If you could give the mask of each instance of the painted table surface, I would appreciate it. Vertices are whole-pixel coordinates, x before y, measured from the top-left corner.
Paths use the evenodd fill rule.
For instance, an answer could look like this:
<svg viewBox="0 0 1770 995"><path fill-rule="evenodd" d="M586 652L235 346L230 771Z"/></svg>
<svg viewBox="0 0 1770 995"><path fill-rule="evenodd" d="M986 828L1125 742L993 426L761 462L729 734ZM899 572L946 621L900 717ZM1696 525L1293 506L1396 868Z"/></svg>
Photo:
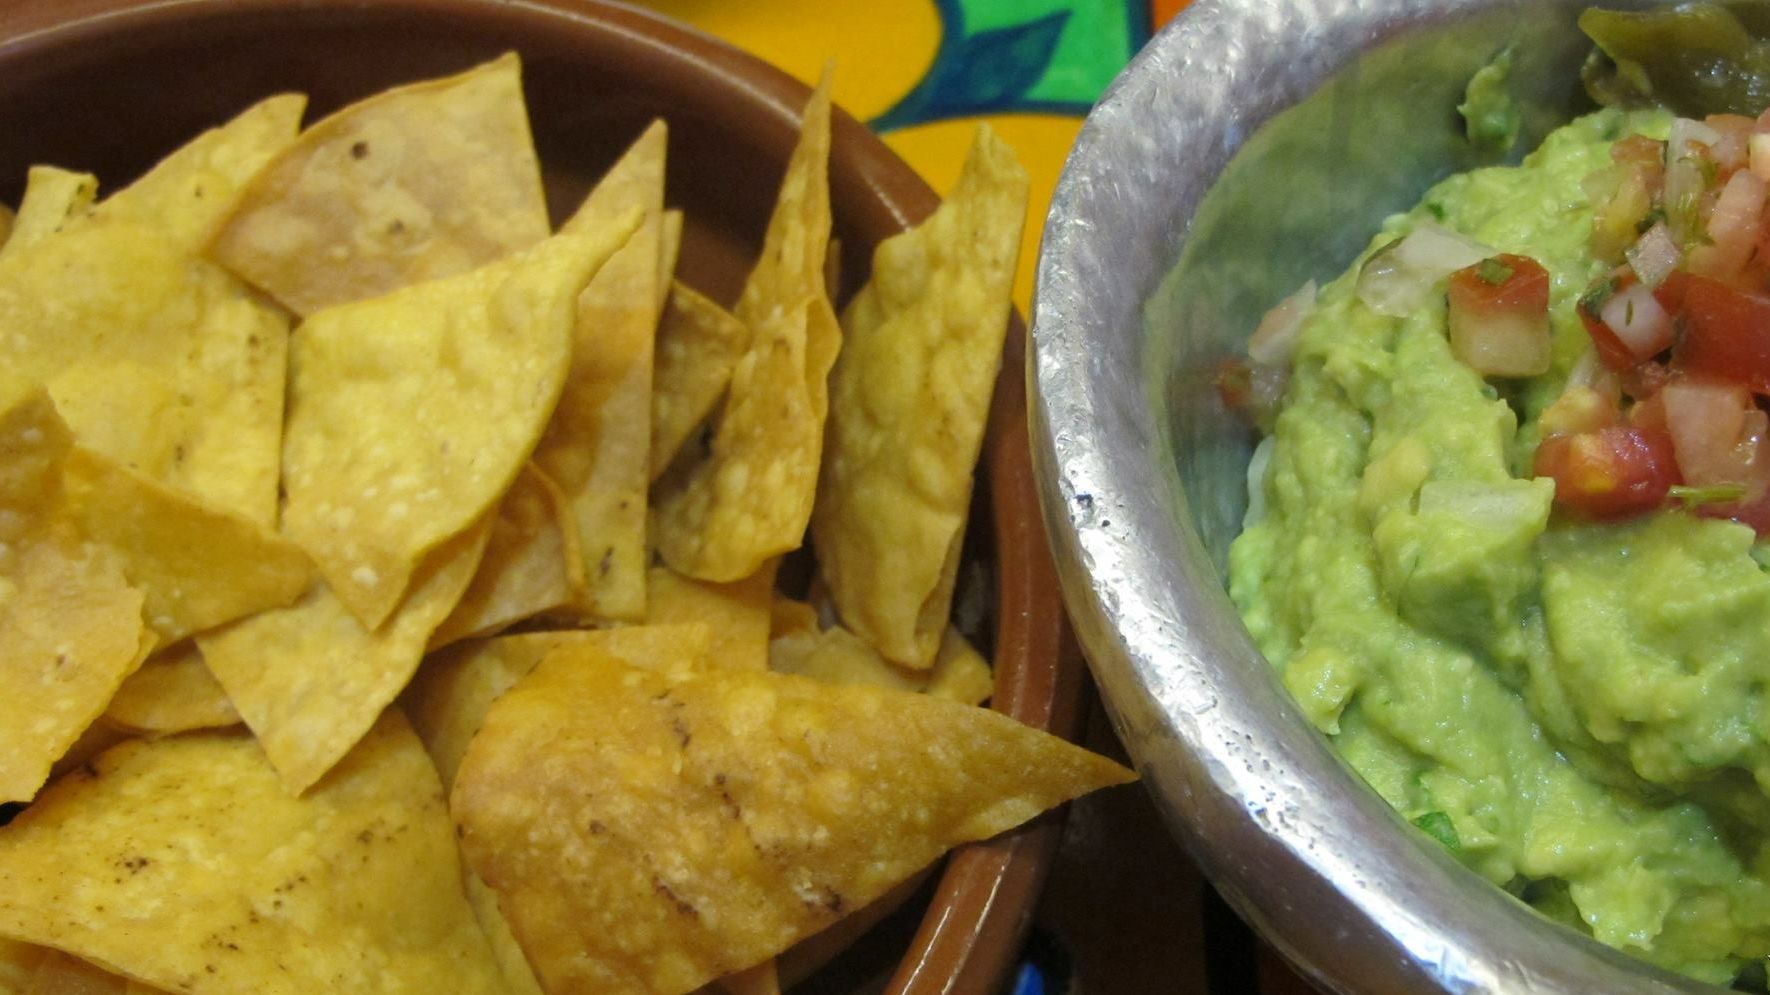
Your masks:
<svg viewBox="0 0 1770 995"><path fill-rule="evenodd" d="M823 0L642 0L647 5L758 55L810 83L833 61L835 100L874 129L939 192L952 187L978 121L986 121L1016 148L1030 175L1032 194L1015 297L1023 313L1027 308L1040 225L1065 157L1089 107L1151 33L1180 9L1185 0L871 0L865 3L832 3ZM1132 785L1099 793L1074 805L1034 926L1014 995L1113 995L1160 992L1307 995L1310 991L1219 902L1160 822L1140 787ZM1089 723L1090 746L1124 756L1097 706Z"/></svg>

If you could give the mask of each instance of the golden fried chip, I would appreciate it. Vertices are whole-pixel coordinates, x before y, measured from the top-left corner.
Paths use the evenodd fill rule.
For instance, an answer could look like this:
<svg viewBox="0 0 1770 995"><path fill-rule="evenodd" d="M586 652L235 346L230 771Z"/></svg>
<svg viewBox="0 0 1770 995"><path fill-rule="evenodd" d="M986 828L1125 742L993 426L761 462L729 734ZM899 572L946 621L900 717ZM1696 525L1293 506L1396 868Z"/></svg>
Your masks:
<svg viewBox="0 0 1770 995"><path fill-rule="evenodd" d="M567 557L577 557L576 537L570 526L570 511L557 485L531 462L525 466L500 503L485 552L472 582L448 617L430 638L431 648L443 646L465 638L493 633L515 622L573 604Z"/></svg>
<svg viewBox="0 0 1770 995"><path fill-rule="evenodd" d="M658 327L651 413L650 477L655 480L666 470L692 434L706 421L727 389L736 362L747 350L751 336L748 327L709 299L682 283L674 282Z"/></svg>
<svg viewBox="0 0 1770 995"><path fill-rule="evenodd" d="M96 200L98 181L95 175L42 165L31 167L27 175L27 183L11 232L4 246L0 246L0 257L17 253L61 230L69 222L88 213Z"/></svg>
<svg viewBox="0 0 1770 995"><path fill-rule="evenodd" d="M67 516L60 486L61 468L72 445L69 434L43 389L0 380L0 631L6 634L0 649L0 730L0 802L29 801L49 776L52 764L71 748L102 711L124 678L145 656L153 643L141 620L142 594L129 586L117 555L84 539Z"/></svg>
<svg viewBox="0 0 1770 995"><path fill-rule="evenodd" d="M1005 334L1027 195L1027 177L1010 148L983 125L956 188L943 205L919 227L881 243L874 255L872 276L844 314L845 348L831 378L832 414L812 530L819 565L843 622L896 664L930 667L946 628L972 485Z"/></svg>
<svg viewBox="0 0 1770 995"><path fill-rule="evenodd" d="M417 563L426 553L487 514L528 458L559 397L570 362L576 297L596 271L630 234L638 219L632 213L591 235L559 235L524 253L459 276L414 285L380 297L326 310L307 318L293 344L284 460L284 530L308 551L338 597L366 627L377 628L402 598Z"/></svg>
<svg viewBox="0 0 1770 995"><path fill-rule="evenodd" d="M288 319L218 267L187 254L161 234L140 226L94 216L0 259L0 324L9 332L0 342L0 364L16 375L47 384L61 414L84 445L153 478L269 527L275 525Z"/></svg>
<svg viewBox="0 0 1770 995"><path fill-rule="evenodd" d="M685 218L684 212L679 209L666 209L663 215L662 242L659 264L659 276L656 288L659 298L660 313L668 300L680 254Z"/></svg>
<svg viewBox="0 0 1770 995"><path fill-rule="evenodd" d="M703 623L711 630L710 666L763 671L768 665L771 604L778 560L771 560L749 578L720 585L686 578L663 566L654 566L649 573L649 605L646 620L648 626Z"/></svg>
<svg viewBox="0 0 1770 995"><path fill-rule="evenodd" d="M1129 770L992 711L883 688L829 685L775 673L712 669L683 679L606 662L587 668L553 654L494 703L459 769L451 804L470 864L494 890L536 974L550 991L682 992L762 961L877 897L957 844L995 835L1083 792L1132 779Z"/></svg>
<svg viewBox="0 0 1770 995"><path fill-rule="evenodd" d="M463 273L540 242L550 230L521 87L518 56L509 54L459 75L394 88L345 108L313 126L257 176L211 247L214 257L301 315L384 294L414 283Z"/></svg>
<svg viewBox="0 0 1770 995"><path fill-rule="evenodd" d="M127 742L58 782L0 833L0 935L65 951L166 989L189 993L500 992L504 990L488 945L463 896L456 846L434 769L404 720L392 709L324 783L302 799L288 796L256 743L243 735L210 733Z"/></svg>
<svg viewBox="0 0 1770 995"><path fill-rule="evenodd" d="M674 466L658 481L656 541L665 562L684 575L717 582L733 581L754 573L766 560L801 545L815 495L827 402L827 377L842 338L822 280L830 229L828 174L829 134L829 81L826 77L805 107L801 139L790 160L758 264L748 278L733 315L751 330L749 346L734 368L724 405L714 420L708 458Z"/></svg>
<svg viewBox="0 0 1770 995"><path fill-rule="evenodd" d="M379 629L367 630L322 582L292 607L262 613L196 638L207 663L291 792L303 792L344 757L412 678L432 632L454 607L475 573L491 528L487 520L440 546L424 559L405 602Z"/></svg>
<svg viewBox="0 0 1770 995"><path fill-rule="evenodd" d="M152 735L167 735L194 730L231 727L241 722L238 712L208 667L194 643L187 640L152 656L124 681L103 715L107 722L135 731Z"/></svg>
<svg viewBox="0 0 1770 995"><path fill-rule="evenodd" d="M311 562L297 545L233 513L206 505L76 446L68 456L65 467L66 499L74 520L91 540L118 552L128 581L143 592L145 618L164 644L262 610L289 605L310 586L314 576Z"/></svg>
<svg viewBox="0 0 1770 995"><path fill-rule="evenodd" d="M714 637L708 624L684 623L618 627L609 629L535 632L467 642L440 651L429 657L399 701L436 763L445 786L452 785L460 761L492 702L532 670L543 659L555 652L578 661L574 666L588 666L601 659L612 658L634 667L688 672L709 666Z"/></svg>
<svg viewBox="0 0 1770 995"><path fill-rule="evenodd" d="M95 212L102 217L125 220L157 231L187 254L199 254L211 242L228 216L235 211L250 182L273 160L295 141L307 99L301 94L281 94L264 99L219 127L209 130L175 151L126 188L100 202Z"/></svg>
<svg viewBox="0 0 1770 995"><path fill-rule="evenodd" d="M653 123L600 181L562 231L588 234L613 223L627 210L642 211L638 228L592 279L579 297L571 371L551 420L535 452L535 460L560 485L574 514L582 558L574 575L581 583L578 607L588 618L636 621L645 613L646 525L653 342L660 309L658 284L663 252L663 208L666 130L662 120Z"/></svg>
<svg viewBox="0 0 1770 995"><path fill-rule="evenodd" d="M932 668L917 670L894 665L864 640L839 625L820 631L814 627L774 637L768 645L768 666L776 672L795 674L832 684L868 684L927 694L973 705L980 704L991 696L994 676L989 665L961 634L949 626Z"/></svg>
<svg viewBox="0 0 1770 995"><path fill-rule="evenodd" d="M399 701L435 762L446 790L453 782L461 760L492 702L550 653L559 652L592 667L605 653L634 666L703 666L710 641L706 625L686 626L647 626L602 630L529 633L458 645L430 656ZM541 991L498 906L495 894L469 869L465 871L465 889L512 987L522 993Z"/></svg>

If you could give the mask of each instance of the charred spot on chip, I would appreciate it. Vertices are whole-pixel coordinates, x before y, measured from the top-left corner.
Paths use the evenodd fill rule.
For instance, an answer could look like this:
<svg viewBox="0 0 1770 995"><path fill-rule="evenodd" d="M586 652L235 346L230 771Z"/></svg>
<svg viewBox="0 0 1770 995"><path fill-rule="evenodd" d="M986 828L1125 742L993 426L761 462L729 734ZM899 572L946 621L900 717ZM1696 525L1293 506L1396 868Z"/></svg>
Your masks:
<svg viewBox="0 0 1770 995"><path fill-rule="evenodd" d="M654 891L673 905L677 912L683 915L698 918L700 913L694 906L679 895L660 877L654 874L651 879Z"/></svg>
<svg viewBox="0 0 1770 995"><path fill-rule="evenodd" d="M371 151L368 142L359 140L351 144L349 151L352 158L359 161L366 159Z"/></svg>
<svg viewBox="0 0 1770 995"><path fill-rule="evenodd" d="M147 867L152 862L148 857L141 855L127 855L117 859L117 865L133 874L138 873Z"/></svg>

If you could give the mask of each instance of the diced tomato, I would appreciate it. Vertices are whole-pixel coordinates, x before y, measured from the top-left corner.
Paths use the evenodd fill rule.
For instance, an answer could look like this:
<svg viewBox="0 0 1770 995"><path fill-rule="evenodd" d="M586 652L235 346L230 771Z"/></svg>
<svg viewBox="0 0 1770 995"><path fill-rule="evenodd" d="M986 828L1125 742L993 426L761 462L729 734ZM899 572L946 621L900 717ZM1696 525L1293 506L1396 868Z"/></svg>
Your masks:
<svg viewBox="0 0 1770 995"><path fill-rule="evenodd" d="M1612 144L1609 155L1616 165L1636 166L1653 173L1659 172L1663 167L1665 151L1665 142L1638 133L1628 135Z"/></svg>
<svg viewBox="0 0 1770 995"><path fill-rule="evenodd" d="M1534 259L1516 254L1502 253L1451 274L1448 290L1448 316L1451 348L1458 358L1484 376L1532 376L1547 372L1552 357L1548 311L1550 282L1546 269Z"/></svg>
<svg viewBox="0 0 1770 995"><path fill-rule="evenodd" d="M1579 300L1576 310L1594 346L1595 351L1606 367L1619 373L1627 373L1639 362L1632 352L1604 322L1600 315L1602 307L1618 291L1634 280L1632 272L1622 272L1605 278ZM1675 272L1665 283L1672 283L1680 275Z"/></svg>
<svg viewBox="0 0 1770 995"><path fill-rule="evenodd" d="M1679 478L1670 437L1661 429L1630 424L1609 426L1590 432L1555 435L1544 439L1536 452L1534 474L1553 478L1556 487L1555 502L1564 509L1582 517L1608 519L1632 516L1660 507Z"/></svg>
<svg viewBox="0 0 1770 995"><path fill-rule="evenodd" d="M1725 181L1729 175L1747 164L1749 138L1757 124L1753 118L1736 114L1713 114L1706 117L1705 122L1718 133L1720 137L1711 145L1711 155L1720 172L1719 179Z"/></svg>
<svg viewBox="0 0 1770 995"><path fill-rule="evenodd" d="M1691 272L1730 281L1744 268L1757 245L1762 226L1767 186L1764 181L1749 171L1742 170L1734 172L1720 189L1720 193L1706 219L1707 242L1690 250L1687 266Z"/></svg>
<svg viewBox="0 0 1770 995"><path fill-rule="evenodd" d="M1758 394L1770 394L1770 297L1744 291L1717 280L1693 274L1678 274L1666 284L1675 284L1684 319L1684 331L1673 351L1673 367L1686 373L1742 383Z"/></svg>
<svg viewBox="0 0 1770 995"><path fill-rule="evenodd" d="M1223 406L1232 411L1245 411L1250 402L1252 383L1252 366L1246 359L1230 358L1221 363L1214 378L1214 383Z"/></svg>

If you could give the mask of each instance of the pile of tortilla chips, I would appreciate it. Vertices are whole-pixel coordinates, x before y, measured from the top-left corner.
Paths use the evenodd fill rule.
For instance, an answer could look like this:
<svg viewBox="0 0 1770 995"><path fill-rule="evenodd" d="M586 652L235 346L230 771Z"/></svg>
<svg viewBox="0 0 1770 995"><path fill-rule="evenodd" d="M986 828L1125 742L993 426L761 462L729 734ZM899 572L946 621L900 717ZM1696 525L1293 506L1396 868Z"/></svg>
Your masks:
<svg viewBox="0 0 1770 995"><path fill-rule="evenodd" d="M667 125L653 124L563 225L548 217L516 56L379 94L303 128L304 98L278 95L195 139L127 188L104 196L94 176L35 167L0 253L0 805L0 995L60 992L778 992L775 955L890 898L951 847L993 835L1130 772L989 710L990 664L949 621L976 462L1002 345L1027 183L1011 152L986 130L951 200L922 226L878 247L870 280L839 321L826 282L830 235L828 87L812 95L755 268L731 311L674 279L683 218L666 206Z"/></svg>

